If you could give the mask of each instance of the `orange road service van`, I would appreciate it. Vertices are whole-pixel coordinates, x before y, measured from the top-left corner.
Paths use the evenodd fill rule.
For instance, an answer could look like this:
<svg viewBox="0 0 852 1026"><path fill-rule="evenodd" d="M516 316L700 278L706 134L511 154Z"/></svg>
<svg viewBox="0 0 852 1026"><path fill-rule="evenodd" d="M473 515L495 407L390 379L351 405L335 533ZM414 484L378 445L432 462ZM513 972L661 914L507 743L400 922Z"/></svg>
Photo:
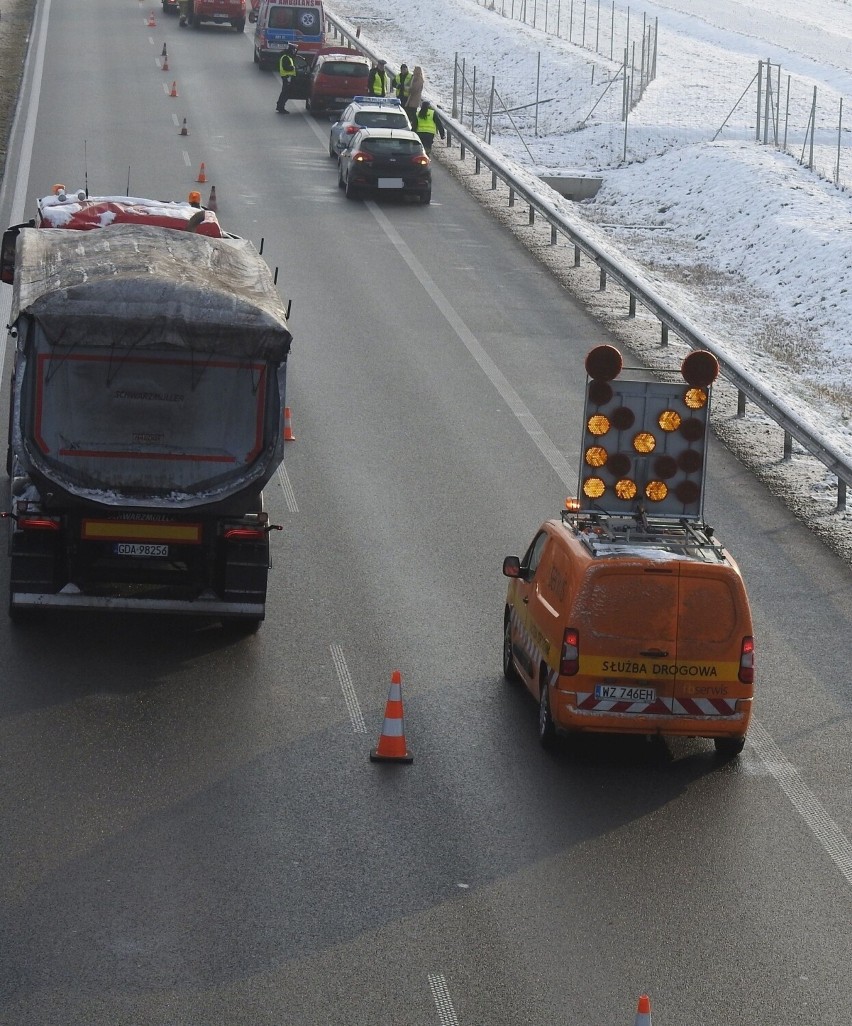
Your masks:
<svg viewBox="0 0 852 1026"><path fill-rule="evenodd" d="M579 498L568 500L560 518L543 523L523 557L506 556L502 571L509 579L504 615L503 670L509 680L521 680L539 702L539 739L548 747L559 732L600 732L654 734L712 738L720 755L735 755L742 750L750 720L754 691L754 638L749 604L739 567L702 518L710 391L719 366L710 352L692 352L683 362L680 381L616 380L623 369L619 351L602 345L589 353Z"/></svg>

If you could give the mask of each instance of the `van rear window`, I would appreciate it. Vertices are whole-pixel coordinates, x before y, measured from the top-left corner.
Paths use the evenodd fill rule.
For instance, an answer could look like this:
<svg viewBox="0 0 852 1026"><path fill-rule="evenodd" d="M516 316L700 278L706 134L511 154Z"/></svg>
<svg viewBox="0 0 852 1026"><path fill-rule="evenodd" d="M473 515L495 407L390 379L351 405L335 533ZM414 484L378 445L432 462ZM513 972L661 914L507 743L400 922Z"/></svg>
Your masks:
<svg viewBox="0 0 852 1026"><path fill-rule="evenodd" d="M678 579L676 575L668 576L645 574L641 572L626 574L610 573L596 574L587 579L578 597L578 627L597 637L643 641L651 637L658 641L676 642Z"/></svg>
<svg viewBox="0 0 852 1026"><path fill-rule="evenodd" d="M723 642L732 637L738 626L737 607L727 579L681 577L681 608L679 632L683 639L701 639L708 642Z"/></svg>

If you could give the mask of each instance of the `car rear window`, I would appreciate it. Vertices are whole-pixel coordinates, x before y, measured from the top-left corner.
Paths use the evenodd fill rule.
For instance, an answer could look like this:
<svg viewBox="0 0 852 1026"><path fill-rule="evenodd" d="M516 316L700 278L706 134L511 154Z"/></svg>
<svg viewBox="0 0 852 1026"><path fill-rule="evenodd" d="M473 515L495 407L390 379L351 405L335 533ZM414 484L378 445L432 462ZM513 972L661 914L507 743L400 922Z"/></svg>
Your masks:
<svg viewBox="0 0 852 1026"><path fill-rule="evenodd" d="M422 152L422 145L418 140L398 139L371 138L364 140L362 145L363 149L378 156L389 155L414 155Z"/></svg>
<svg viewBox="0 0 852 1026"><path fill-rule="evenodd" d="M385 112L369 111L365 110L356 114L355 119L355 123L363 127L409 128L409 123L407 116L402 112Z"/></svg>
<svg viewBox="0 0 852 1026"><path fill-rule="evenodd" d="M360 63L345 61L328 61L323 64L319 73L333 77L349 77L353 76L366 78L368 75L368 67Z"/></svg>

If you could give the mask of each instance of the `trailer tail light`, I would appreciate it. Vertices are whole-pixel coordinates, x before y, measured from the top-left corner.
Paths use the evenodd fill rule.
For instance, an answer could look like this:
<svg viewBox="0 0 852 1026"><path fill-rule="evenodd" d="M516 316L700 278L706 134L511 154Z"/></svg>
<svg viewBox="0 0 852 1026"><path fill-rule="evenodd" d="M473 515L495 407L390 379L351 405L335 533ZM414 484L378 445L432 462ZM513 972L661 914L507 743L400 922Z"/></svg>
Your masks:
<svg viewBox="0 0 852 1026"><path fill-rule="evenodd" d="M566 628L564 632L562 646L560 664L560 675L565 676L572 676L577 674L579 669L579 632L573 628Z"/></svg>
<svg viewBox="0 0 852 1026"><path fill-rule="evenodd" d="M266 537L267 532L265 528L243 527L233 527L227 529L222 533L225 539L231 541L261 541Z"/></svg>
<svg viewBox="0 0 852 1026"><path fill-rule="evenodd" d="M36 531L49 531L58 532L60 529L60 524L58 520L49 517L41 516L19 516L17 519L17 525L21 530Z"/></svg>
<svg viewBox="0 0 852 1026"><path fill-rule="evenodd" d="M744 684L754 684L754 639L750 635L743 638L741 650L738 678Z"/></svg>

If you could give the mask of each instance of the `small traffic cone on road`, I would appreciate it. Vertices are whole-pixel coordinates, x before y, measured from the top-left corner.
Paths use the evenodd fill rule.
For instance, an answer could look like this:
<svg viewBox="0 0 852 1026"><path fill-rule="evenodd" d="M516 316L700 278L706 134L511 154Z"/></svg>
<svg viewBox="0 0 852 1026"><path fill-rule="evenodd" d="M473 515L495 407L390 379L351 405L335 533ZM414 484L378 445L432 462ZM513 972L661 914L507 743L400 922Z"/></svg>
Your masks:
<svg viewBox="0 0 852 1026"><path fill-rule="evenodd" d="M204 162L201 162L198 174L196 181L199 183L206 183L207 180L205 166Z"/></svg>
<svg viewBox="0 0 852 1026"><path fill-rule="evenodd" d="M291 441L295 440L295 436L292 430L291 421L291 412L289 407L285 407L284 412L284 418L283 441Z"/></svg>
<svg viewBox="0 0 852 1026"><path fill-rule="evenodd" d="M162 54L163 61L162 66L162 70L165 72L169 71L168 57L166 53Z"/></svg>
<svg viewBox="0 0 852 1026"><path fill-rule="evenodd" d="M413 755L408 751L405 737L403 707L401 695L401 672L397 670L392 672L390 688L386 706L383 728L377 747L370 751L370 761L387 761L407 763L413 763Z"/></svg>
<svg viewBox="0 0 852 1026"><path fill-rule="evenodd" d="M162 57L167 57L167 45L165 42L162 49L161 54Z"/></svg>
<svg viewBox="0 0 852 1026"><path fill-rule="evenodd" d="M156 22L155 15L153 10L151 10L147 23L147 27L156 27Z"/></svg>
<svg viewBox="0 0 852 1026"><path fill-rule="evenodd" d="M652 1026L650 998L646 995L641 995L638 1000L637 1010L634 1022L634 1026Z"/></svg>
<svg viewBox="0 0 852 1026"><path fill-rule="evenodd" d="M180 130L179 135L184 136L188 136L187 120L184 116L182 126Z"/></svg>
<svg viewBox="0 0 852 1026"><path fill-rule="evenodd" d="M171 87L169 94L170 97L177 97L178 93L176 83L176 81L173 81Z"/></svg>
<svg viewBox="0 0 852 1026"><path fill-rule="evenodd" d="M206 208L214 212L218 211L218 206L215 186L211 186L210 194Z"/></svg>

